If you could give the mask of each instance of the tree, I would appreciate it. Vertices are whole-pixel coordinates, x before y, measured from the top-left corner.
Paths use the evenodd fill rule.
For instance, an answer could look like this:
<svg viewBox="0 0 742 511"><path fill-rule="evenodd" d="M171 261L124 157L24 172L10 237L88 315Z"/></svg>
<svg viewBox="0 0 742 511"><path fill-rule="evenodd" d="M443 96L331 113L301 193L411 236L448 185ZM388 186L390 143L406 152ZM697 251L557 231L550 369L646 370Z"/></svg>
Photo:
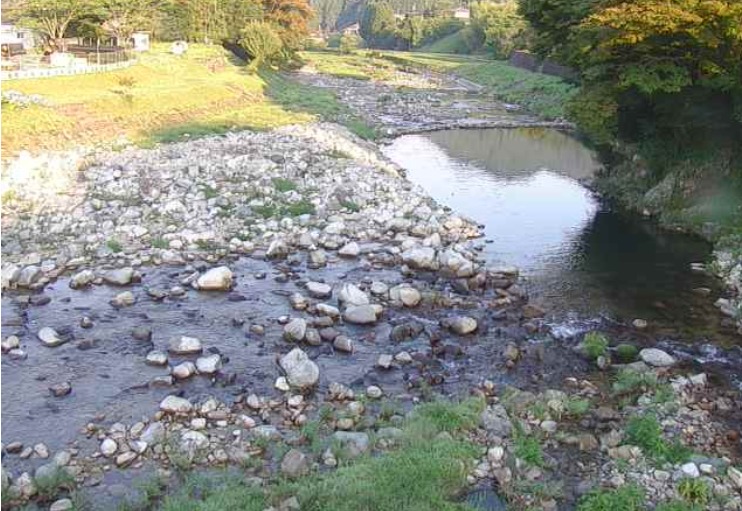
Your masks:
<svg viewBox="0 0 742 511"><path fill-rule="evenodd" d="M602 0L519 0L519 11L535 31L533 48L540 56L555 58L565 63L571 63L571 58L576 46L574 42L576 30L585 18L590 15L593 9Z"/></svg>
<svg viewBox="0 0 742 511"><path fill-rule="evenodd" d="M249 69L255 71L263 65L277 59L281 52L283 44L275 28L272 24L265 22L252 21L247 24L242 32L242 36L240 43L251 58Z"/></svg>
<svg viewBox="0 0 742 511"><path fill-rule="evenodd" d="M400 40L403 41L405 49L409 50L418 45L422 38L422 18L408 15L401 22L398 29L397 34Z"/></svg>
<svg viewBox="0 0 742 511"><path fill-rule="evenodd" d="M518 11L518 5L513 0L502 3L488 2L477 2L472 9L472 28L481 33L485 44L493 50L496 58L506 59L518 45L524 45L528 24Z"/></svg>
<svg viewBox="0 0 742 511"><path fill-rule="evenodd" d="M299 49L303 41L309 33L308 27L308 23L313 14L313 12L307 0L264 0L265 19L278 27L278 32L284 44L288 50L293 51Z"/></svg>
<svg viewBox="0 0 742 511"><path fill-rule="evenodd" d="M396 22L394 12L389 4L382 0L371 0L366 6L360 18L360 35L366 42L369 47L386 47L394 45L394 35Z"/></svg>
<svg viewBox="0 0 742 511"><path fill-rule="evenodd" d="M55 49L61 51L66 49L64 41L70 24L83 16L91 7L90 0L28 0L19 7L20 25L37 30L41 33L47 43Z"/></svg>
<svg viewBox="0 0 742 511"><path fill-rule="evenodd" d="M105 21L102 24L102 29L116 39L118 45L127 45L132 35L135 31L143 28L154 15L156 8L153 0L102 0L99 5L99 8Z"/></svg>

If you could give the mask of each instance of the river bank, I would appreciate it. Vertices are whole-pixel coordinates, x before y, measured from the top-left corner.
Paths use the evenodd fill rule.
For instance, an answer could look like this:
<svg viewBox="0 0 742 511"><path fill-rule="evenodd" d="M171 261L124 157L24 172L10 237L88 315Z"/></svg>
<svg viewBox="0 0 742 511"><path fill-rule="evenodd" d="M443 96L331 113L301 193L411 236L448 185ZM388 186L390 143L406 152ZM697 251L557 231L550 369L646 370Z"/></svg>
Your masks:
<svg viewBox="0 0 742 511"><path fill-rule="evenodd" d="M125 501L140 509L297 509L356 509L372 502L378 509L449 508L499 509L505 499L516 509L597 508L599 499L628 499L651 506L676 500L710 509L740 509L740 394L691 356L654 349L657 341L639 325L618 325L605 333L557 335L543 318L547 311L529 301L515 269L485 265L480 226L433 201L372 145L331 124L309 124L260 133L243 132L144 149L63 158L44 156L5 170L12 200L3 202L3 496L49 505L74 486L79 489L53 509L114 507ZM383 83L360 109L376 120L393 119L386 127L453 122L480 114L479 103L465 90L442 91L399 90ZM231 466L237 478L195 482L186 474ZM481 111L483 119L493 119L508 107L501 105ZM351 91L348 104L368 94ZM629 495L618 487L635 484ZM397 79L420 79L401 72Z"/></svg>

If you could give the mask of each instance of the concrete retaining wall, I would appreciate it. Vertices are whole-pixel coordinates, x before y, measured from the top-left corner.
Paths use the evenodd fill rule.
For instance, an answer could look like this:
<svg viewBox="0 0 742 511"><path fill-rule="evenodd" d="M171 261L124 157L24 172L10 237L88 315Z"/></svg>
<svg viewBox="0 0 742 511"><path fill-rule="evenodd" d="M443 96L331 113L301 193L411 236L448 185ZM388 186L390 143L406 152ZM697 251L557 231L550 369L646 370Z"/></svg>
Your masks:
<svg viewBox="0 0 742 511"><path fill-rule="evenodd" d="M133 59L117 63L94 65L89 65L77 67L43 68L33 68L11 71L1 71L0 77L3 81L8 80L34 79L39 78L47 78L61 76L66 76L107 72L120 69L127 68L136 63L136 59Z"/></svg>

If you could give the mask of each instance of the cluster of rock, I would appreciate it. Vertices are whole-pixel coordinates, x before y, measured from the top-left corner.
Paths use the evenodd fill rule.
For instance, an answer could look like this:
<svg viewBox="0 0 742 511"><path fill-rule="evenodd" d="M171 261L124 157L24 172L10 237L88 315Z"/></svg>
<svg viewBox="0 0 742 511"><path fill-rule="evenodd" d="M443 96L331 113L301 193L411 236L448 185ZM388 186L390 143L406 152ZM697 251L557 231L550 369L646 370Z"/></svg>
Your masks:
<svg viewBox="0 0 742 511"><path fill-rule="evenodd" d="M738 332L742 334L742 259L731 251L717 250L715 253L715 260L717 268L717 273L725 282L731 294L731 298L721 298L717 300L715 304L724 315L734 319L737 322Z"/></svg>
<svg viewBox="0 0 742 511"><path fill-rule="evenodd" d="M4 90L2 93L2 102L3 104L7 103L15 107L25 108L32 105L49 106L49 102L43 96L36 94L25 94L19 91L13 90Z"/></svg>
<svg viewBox="0 0 742 511"><path fill-rule="evenodd" d="M546 121L527 114L514 112L518 107L494 101L486 95L470 94L479 91L481 87L471 82L450 76L427 72L421 74L396 70L388 76L373 80L359 80L316 73L310 66L294 74L295 79L312 86L329 88L336 92L340 100L361 117L390 137L404 134L455 128L488 128L549 127L569 130L575 126L565 121Z"/></svg>
<svg viewBox="0 0 742 511"><path fill-rule="evenodd" d="M76 154L64 165L54 158L18 158L5 171L8 200L3 200L3 286L37 289L63 272L99 265L139 267L148 264L182 264L197 258L250 253L281 259L298 250L309 250L316 267L327 262L322 250L342 250L340 256L351 256L365 248L351 242L383 244L393 258L395 246L407 246L424 238L429 245L447 245L480 235L477 226L440 208L419 189L404 180L376 150L340 127L325 124L286 128L269 133L242 132L147 150L131 149L120 153L99 155L83 164ZM86 272L77 277L81 286L106 277ZM46 179L54 171L51 183Z"/></svg>

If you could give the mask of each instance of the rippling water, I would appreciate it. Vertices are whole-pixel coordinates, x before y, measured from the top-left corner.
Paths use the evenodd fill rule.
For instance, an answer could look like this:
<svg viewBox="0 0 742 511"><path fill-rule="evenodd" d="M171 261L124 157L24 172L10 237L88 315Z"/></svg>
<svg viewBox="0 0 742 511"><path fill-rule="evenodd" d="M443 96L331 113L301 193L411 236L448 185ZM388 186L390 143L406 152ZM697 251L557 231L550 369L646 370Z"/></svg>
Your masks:
<svg viewBox="0 0 742 511"><path fill-rule="evenodd" d="M700 239L660 229L643 219L619 212L604 203L584 185L600 167L595 155L576 139L559 131L538 129L487 130L453 130L401 137L385 148L386 155L408 171L408 177L440 202L485 225L486 246L485 257L491 262L517 265L528 280L529 289L536 300L546 303L558 318L607 316L615 319L629 320L639 317L654 321L657 328L694 338L714 338L719 336L719 315L712 303L720 288L714 279L690 271L690 263L707 261L712 247ZM711 289L711 296L703 296L698 288Z"/></svg>

